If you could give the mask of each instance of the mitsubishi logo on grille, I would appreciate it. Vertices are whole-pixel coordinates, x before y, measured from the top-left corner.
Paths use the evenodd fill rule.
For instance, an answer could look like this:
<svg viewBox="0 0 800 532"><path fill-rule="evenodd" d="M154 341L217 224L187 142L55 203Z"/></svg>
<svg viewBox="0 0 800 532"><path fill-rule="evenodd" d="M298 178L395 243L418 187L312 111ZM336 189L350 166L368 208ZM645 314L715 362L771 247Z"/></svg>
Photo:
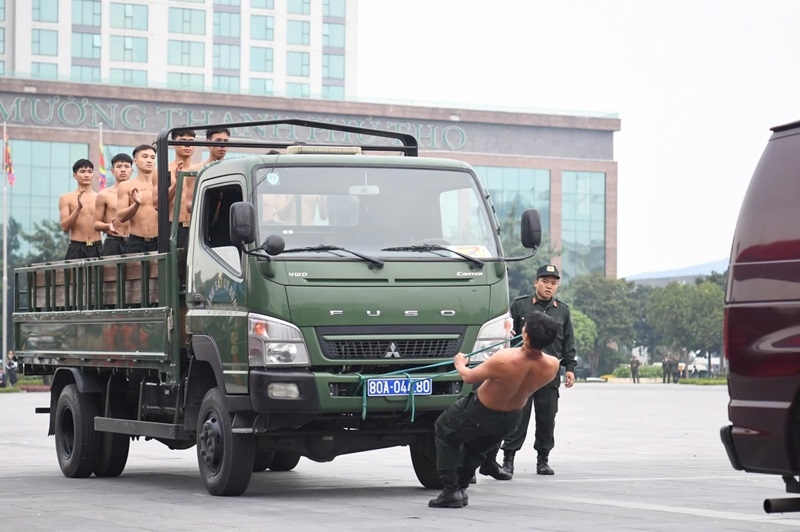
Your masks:
<svg viewBox="0 0 800 532"><path fill-rule="evenodd" d="M392 342L391 343L389 347L384 356L386 358L400 358L401 356L400 352L397 349L396 343Z"/></svg>

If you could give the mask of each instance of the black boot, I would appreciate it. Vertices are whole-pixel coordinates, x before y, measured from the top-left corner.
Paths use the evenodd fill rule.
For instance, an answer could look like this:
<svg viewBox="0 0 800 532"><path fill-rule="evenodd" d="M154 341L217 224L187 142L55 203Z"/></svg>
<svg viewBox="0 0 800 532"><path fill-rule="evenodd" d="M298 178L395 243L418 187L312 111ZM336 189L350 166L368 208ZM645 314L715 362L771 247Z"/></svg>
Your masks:
<svg viewBox="0 0 800 532"><path fill-rule="evenodd" d="M505 472L510 475L514 475L514 465L515 451L504 451L504 458L501 470L502 469Z"/></svg>
<svg viewBox="0 0 800 532"><path fill-rule="evenodd" d="M554 471L548 464L548 456L544 455L539 455L537 458L537 474L542 475L555 475Z"/></svg>
<svg viewBox="0 0 800 532"><path fill-rule="evenodd" d="M495 450L487 455L485 460L478 470L480 474L493 477L497 480L510 480L514 477L501 469L500 465L496 462L497 450Z"/></svg>
<svg viewBox="0 0 800 532"><path fill-rule="evenodd" d="M434 508L461 508L464 506L463 501L462 491L459 485L457 473L453 471L449 471L440 475L442 482L443 490L437 498L429 501L428 506Z"/></svg>
<svg viewBox="0 0 800 532"><path fill-rule="evenodd" d="M468 506L468 503L469 497L467 493L467 488L461 488L462 503L463 507L464 507Z"/></svg>

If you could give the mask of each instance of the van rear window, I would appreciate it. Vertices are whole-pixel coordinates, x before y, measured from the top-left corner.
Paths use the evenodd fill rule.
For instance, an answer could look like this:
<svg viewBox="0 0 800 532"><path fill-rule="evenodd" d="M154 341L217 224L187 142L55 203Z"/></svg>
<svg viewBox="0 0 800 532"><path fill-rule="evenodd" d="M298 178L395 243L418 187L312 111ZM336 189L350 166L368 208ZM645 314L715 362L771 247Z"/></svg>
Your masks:
<svg viewBox="0 0 800 532"><path fill-rule="evenodd" d="M769 142L755 171L741 208L732 249L732 262L744 262L790 260L800 259L800 132L795 131L784 133L776 133Z"/></svg>

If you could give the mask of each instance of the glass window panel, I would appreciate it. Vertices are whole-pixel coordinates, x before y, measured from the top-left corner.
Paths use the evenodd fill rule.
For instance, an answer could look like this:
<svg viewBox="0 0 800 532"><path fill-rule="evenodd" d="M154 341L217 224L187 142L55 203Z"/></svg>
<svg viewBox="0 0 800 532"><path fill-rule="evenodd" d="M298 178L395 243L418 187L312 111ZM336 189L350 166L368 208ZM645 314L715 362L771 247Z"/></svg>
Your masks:
<svg viewBox="0 0 800 532"><path fill-rule="evenodd" d="M138 62L147 63L148 38L112 35L110 38L110 59L114 61Z"/></svg>
<svg viewBox="0 0 800 532"><path fill-rule="evenodd" d="M0 0L0 21L4 21L5 19L5 0Z"/></svg>
<svg viewBox="0 0 800 532"><path fill-rule="evenodd" d="M240 93L240 81L239 77L214 75L212 79L212 89L216 92Z"/></svg>
<svg viewBox="0 0 800 532"><path fill-rule="evenodd" d="M323 46L335 48L345 48L345 24L327 23L323 23Z"/></svg>
<svg viewBox="0 0 800 532"><path fill-rule="evenodd" d="M58 77L58 65L53 63L48 63L32 62L32 77L41 79L45 79L56 80Z"/></svg>
<svg viewBox="0 0 800 532"><path fill-rule="evenodd" d="M308 77L310 69L310 54L306 52L297 52L289 51L287 54L287 74L290 76Z"/></svg>
<svg viewBox="0 0 800 532"><path fill-rule="evenodd" d="M310 22L306 21L289 20L287 23L287 43L297 45L309 45L310 41Z"/></svg>
<svg viewBox="0 0 800 532"><path fill-rule="evenodd" d="M205 54L204 49L205 43L196 41L186 41L168 40L168 64L174 65L200 67L204 67L204 58Z"/></svg>
<svg viewBox="0 0 800 532"><path fill-rule="evenodd" d="M0 28L0 54L4 54L5 52L5 30L4 28Z"/></svg>
<svg viewBox="0 0 800 532"><path fill-rule="evenodd" d="M125 69L111 68L109 71L109 79L110 83L137 86L147 86L148 82L148 74L146 70Z"/></svg>
<svg viewBox="0 0 800 532"><path fill-rule="evenodd" d="M346 14L346 0L324 0L323 7L323 12L324 16L339 17L344 17Z"/></svg>
<svg viewBox="0 0 800 532"><path fill-rule="evenodd" d="M58 54L58 32L53 30L32 29L32 52L34 55L57 56Z"/></svg>
<svg viewBox="0 0 800 532"><path fill-rule="evenodd" d="M345 94L344 87L342 86L323 85L322 90L322 98L327 99L331 99L342 100L345 98Z"/></svg>
<svg viewBox="0 0 800 532"><path fill-rule="evenodd" d="M250 78L250 93L256 95L273 95L273 79L255 78Z"/></svg>
<svg viewBox="0 0 800 532"><path fill-rule="evenodd" d="M240 37L240 13L218 12L214 12L214 19L213 24L214 36L238 38Z"/></svg>
<svg viewBox="0 0 800 532"><path fill-rule="evenodd" d="M58 14L58 0L32 0L32 20L44 22L58 22L59 19Z"/></svg>
<svg viewBox="0 0 800 532"><path fill-rule="evenodd" d="M168 78L167 82L169 88L176 89L203 90L204 86L204 78L203 74L176 73L168 73Z"/></svg>
<svg viewBox="0 0 800 532"><path fill-rule="evenodd" d="M71 68L71 81L77 82L94 83L98 83L101 81L100 76L100 67L90 66L79 66L73 65Z"/></svg>
<svg viewBox="0 0 800 532"><path fill-rule="evenodd" d="M197 9L187 9L170 7L169 12L169 32L174 33L201 35L205 35L206 17L205 11Z"/></svg>
<svg viewBox="0 0 800 532"><path fill-rule="evenodd" d="M239 70L240 66L240 48L238 45L214 44L214 48L213 52L214 58L214 67L219 68L235 70Z"/></svg>
<svg viewBox="0 0 800 532"><path fill-rule="evenodd" d="M291 14L310 14L310 0L287 0L287 12Z"/></svg>
<svg viewBox="0 0 800 532"><path fill-rule="evenodd" d="M214 4L217 5L240 6L241 5L241 1L239 0L214 0Z"/></svg>
<svg viewBox="0 0 800 532"><path fill-rule="evenodd" d="M257 72L273 72L273 48L255 47L251 47L250 52L250 70Z"/></svg>
<svg viewBox="0 0 800 532"><path fill-rule="evenodd" d="M148 5L135 4L112 2L110 5L110 24L112 28L130 29L139 30L148 30Z"/></svg>
<svg viewBox="0 0 800 532"><path fill-rule="evenodd" d="M92 26L99 27L101 24L101 0L73 0L72 7L72 23L75 25Z"/></svg>
<svg viewBox="0 0 800 532"><path fill-rule="evenodd" d="M251 0L251 8L270 9L274 9L274 0Z"/></svg>
<svg viewBox="0 0 800 532"><path fill-rule="evenodd" d="M100 59L101 45L101 38L100 34L74 32L72 35L72 57L75 58L96 59Z"/></svg>
<svg viewBox="0 0 800 532"><path fill-rule="evenodd" d="M267 40L272 41L274 38L274 18L271 16L251 15L251 38L258 40Z"/></svg>
<svg viewBox="0 0 800 532"><path fill-rule="evenodd" d="M289 82L287 85L286 96L292 98L310 98L310 85L306 83L298 83Z"/></svg>
<svg viewBox="0 0 800 532"><path fill-rule="evenodd" d="M337 54L323 54L323 78L338 79L345 79L345 56Z"/></svg>

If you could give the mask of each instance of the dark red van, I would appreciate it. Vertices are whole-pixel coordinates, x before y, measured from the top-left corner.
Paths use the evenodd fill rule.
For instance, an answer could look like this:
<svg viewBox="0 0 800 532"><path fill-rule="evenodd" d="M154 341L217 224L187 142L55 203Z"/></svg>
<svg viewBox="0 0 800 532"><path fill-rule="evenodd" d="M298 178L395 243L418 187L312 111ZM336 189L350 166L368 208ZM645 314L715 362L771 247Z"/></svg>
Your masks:
<svg viewBox="0 0 800 532"><path fill-rule="evenodd" d="M795 479L800 472L800 121L775 128L755 171L742 205L732 246L725 307L724 332L724 349L729 365L728 389L730 398L728 410L731 425L721 428L721 436L732 465L736 470L781 475L789 492L800 493L800 483ZM781 510L770 509L765 500L766 511L800 511L800 498L795 507L781 506Z"/></svg>

